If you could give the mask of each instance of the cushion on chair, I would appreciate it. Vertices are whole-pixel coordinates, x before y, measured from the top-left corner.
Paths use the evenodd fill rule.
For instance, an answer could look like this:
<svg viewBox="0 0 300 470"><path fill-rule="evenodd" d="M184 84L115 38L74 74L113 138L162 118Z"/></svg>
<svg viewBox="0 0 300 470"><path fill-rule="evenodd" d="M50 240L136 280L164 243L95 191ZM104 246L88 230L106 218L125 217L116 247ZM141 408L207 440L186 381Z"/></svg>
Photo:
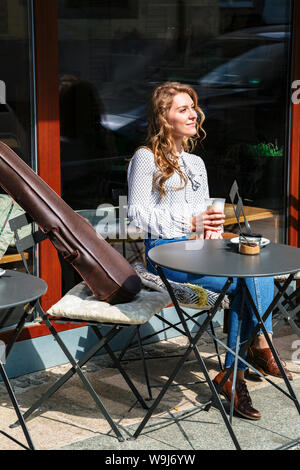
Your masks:
<svg viewBox="0 0 300 470"><path fill-rule="evenodd" d="M219 295L218 293L208 290L207 290L200 286L188 283L182 283L171 281L169 282L180 305L191 308L198 308L209 309L214 305ZM133 266L140 277L143 285L154 290L161 292L166 292L166 287L159 275L151 274L142 263L135 263ZM230 308L230 301L227 295L226 295L223 300L220 307L222 309L226 309Z"/></svg>
<svg viewBox="0 0 300 470"><path fill-rule="evenodd" d="M131 302L112 305L106 302L98 300L92 293L85 283L81 282L75 286L53 306L47 312L49 316L66 318L87 321L94 321L102 323L142 324L150 320L151 317L160 311L170 303L170 298L168 293L164 292L152 292L142 289Z"/></svg>

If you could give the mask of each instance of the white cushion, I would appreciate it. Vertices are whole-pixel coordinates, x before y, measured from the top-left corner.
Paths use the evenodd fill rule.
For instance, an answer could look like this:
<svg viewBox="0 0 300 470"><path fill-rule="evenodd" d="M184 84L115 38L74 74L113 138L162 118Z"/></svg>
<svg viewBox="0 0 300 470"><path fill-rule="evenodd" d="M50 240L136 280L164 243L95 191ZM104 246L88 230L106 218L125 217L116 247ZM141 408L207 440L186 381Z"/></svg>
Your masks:
<svg viewBox="0 0 300 470"><path fill-rule="evenodd" d="M113 305L103 301L98 300L92 293L85 283L81 282L74 287L46 312L51 316L88 321L94 321L102 323L139 324L149 321L151 317L160 311L171 302L169 294L165 292L152 292L142 289L134 298L131 302Z"/></svg>

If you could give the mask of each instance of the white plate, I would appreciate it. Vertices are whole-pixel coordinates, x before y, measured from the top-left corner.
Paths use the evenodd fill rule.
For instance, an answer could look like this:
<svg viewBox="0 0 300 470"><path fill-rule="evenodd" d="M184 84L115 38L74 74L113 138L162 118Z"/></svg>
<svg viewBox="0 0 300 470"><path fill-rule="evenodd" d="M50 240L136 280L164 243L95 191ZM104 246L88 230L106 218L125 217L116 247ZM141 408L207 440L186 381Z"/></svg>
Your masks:
<svg viewBox="0 0 300 470"><path fill-rule="evenodd" d="M261 246L265 246L269 244L270 242L270 240L266 238L262 237L261 242ZM238 244L239 242L239 237L235 237L231 239L230 238L230 242L234 244Z"/></svg>
<svg viewBox="0 0 300 470"><path fill-rule="evenodd" d="M1 268L0 269L0 276L2 276L5 272L5 270Z"/></svg>

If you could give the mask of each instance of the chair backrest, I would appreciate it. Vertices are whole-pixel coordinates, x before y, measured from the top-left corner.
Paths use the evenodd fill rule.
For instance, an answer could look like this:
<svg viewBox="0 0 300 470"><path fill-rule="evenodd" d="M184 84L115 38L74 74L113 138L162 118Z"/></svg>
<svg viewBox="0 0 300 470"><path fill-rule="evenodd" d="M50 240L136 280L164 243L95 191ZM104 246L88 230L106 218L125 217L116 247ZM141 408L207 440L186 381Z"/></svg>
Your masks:
<svg viewBox="0 0 300 470"><path fill-rule="evenodd" d="M49 237L44 233L40 229L34 230L35 225L33 219L26 212L14 218L9 220L9 224L11 229L14 233L15 239L15 245L18 252L21 255L24 266L27 272L29 273L28 264L24 252L29 249L33 247L40 242ZM32 224L32 232L21 239L19 236L19 232L17 231L30 224Z"/></svg>
<svg viewBox="0 0 300 470"><path fill-rule="evenodd" d="M238 224L239 226L240 232L242 232L241 226L239 221L241 213L244 219L245 229L246 227L246 233L250 234L251 230L250 225L246 217L244 210L243 202L241 196L240 197L237 181L235 180L230 190L229 195Z"/></svg>
<svg viewBox="0 0 300 470"><path fill-rule="evenodd" d="M8 221L11 229L14 233L16 249L21 256L26 272L30 274L29 268L25 254L26 250L35 247L38 243L50 237L40 229L36 229L37 226L29 214L24 213ZM62 271L62 295L64 295L73 287L77 284L82 281L81 277L71 265L65 261L62 255L58 251L58 256ZM31 233L20 238L18 231L30 224L32 225Z"/></svg>

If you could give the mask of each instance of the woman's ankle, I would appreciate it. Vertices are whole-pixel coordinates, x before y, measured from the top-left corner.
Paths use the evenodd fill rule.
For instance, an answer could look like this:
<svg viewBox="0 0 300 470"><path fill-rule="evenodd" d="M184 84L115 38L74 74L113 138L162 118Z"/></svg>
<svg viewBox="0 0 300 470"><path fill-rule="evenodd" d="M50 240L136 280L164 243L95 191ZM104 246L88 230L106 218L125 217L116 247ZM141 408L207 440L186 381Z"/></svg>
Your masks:
<svg viewBox="0 0 300 470"><path fill-rule="evenodd" d="M244 380L245 376L245 370L243 369L237 369L236 374L236 380L237 382L242 381ZM229 380L233 381L233 372L232 372L229 377ZM225 372L226 374L226 369Z"/></svg>
<svg viewBox="0 0 300 470"><path fill-rule="evenodd" d="M260 334L255 337L255 338L252 345L253 345L254 348L258 349L262 349L269 348L269 345L264 335L262 334ZM272 342L272 333L268 333L270 339Z"/></svg>

